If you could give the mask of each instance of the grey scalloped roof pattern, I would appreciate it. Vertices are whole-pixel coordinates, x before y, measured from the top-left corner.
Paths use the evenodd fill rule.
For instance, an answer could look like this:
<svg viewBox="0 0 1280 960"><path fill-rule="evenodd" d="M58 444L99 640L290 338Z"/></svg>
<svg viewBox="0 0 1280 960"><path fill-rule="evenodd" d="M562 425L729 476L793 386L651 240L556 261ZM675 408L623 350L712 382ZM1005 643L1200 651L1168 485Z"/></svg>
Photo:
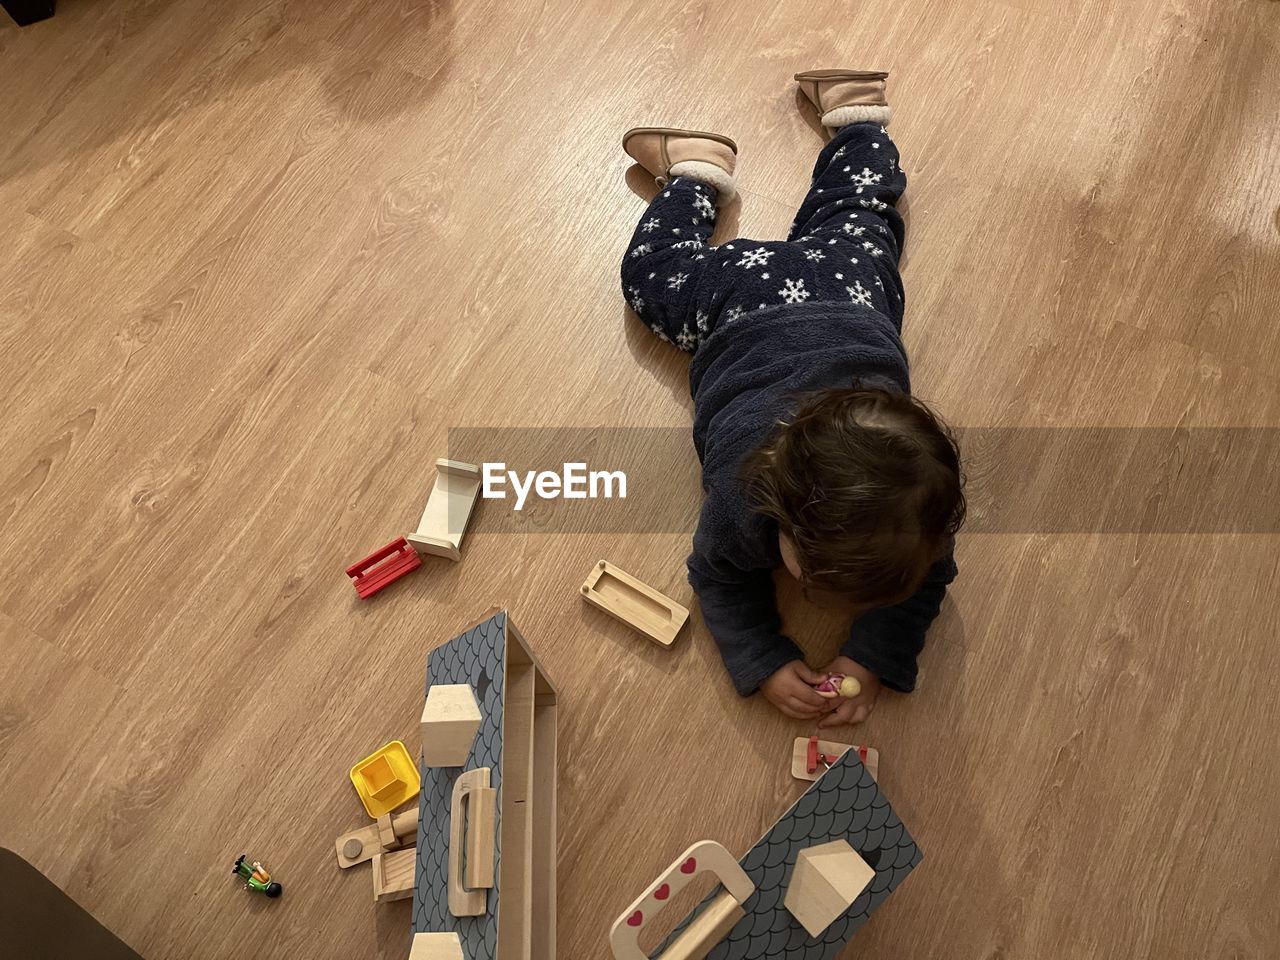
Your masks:
<svg viewBox="0 0 1280 960"><path fill-rule="evenodd" d="M871 914L922 859L920 850L854 751L850 750L797 801L739 862L757 889L744 903L745 915L707 955L707 960L817 960L835 957ZM792 868L801 849L837 839L845 839L875 870L874 879L843 916L834 921L819 938L811 939L782 903ZM720 892L718 885L672 932L653 955L657 957Z"/></svg>
<svg viewBox="0 0 1280 960"><path fill-rule="evenodd" d="M505 611L496 614L433 651L428 658L426 687L434 683L468 683L475 693L484 718L464 768L423 768L420 801L420 838L447 837L450 826L450 802L454 783L463 770L489 766L492 786L499 791L495 823L495 864L501 864L501 769L503 698L507 616ZM453 917L447 906L447 842L419 842L413 918L413 932L458 932L466 960L486 960L495 956L499 903L498 870L495 870L495 885L489 892L487 913L477 917Z"/></svg>

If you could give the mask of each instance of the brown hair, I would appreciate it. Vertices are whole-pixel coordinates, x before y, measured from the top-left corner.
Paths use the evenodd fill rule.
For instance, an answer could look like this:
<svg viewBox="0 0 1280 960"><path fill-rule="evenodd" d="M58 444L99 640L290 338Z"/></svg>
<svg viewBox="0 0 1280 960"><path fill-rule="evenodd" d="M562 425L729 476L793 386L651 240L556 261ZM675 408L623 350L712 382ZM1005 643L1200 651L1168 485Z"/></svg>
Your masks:
<svg viewBox="0 0 1280 960"><path fill-rule="evenodd" d="M801 395L796 411L744 462L744 480L756 510L776 521L780 530L794 545L805 588L834 592L857 604L889 604L910 595L961 524L966 510L958 445L949 429L926 404L910 395L857 385Z"/></svg>

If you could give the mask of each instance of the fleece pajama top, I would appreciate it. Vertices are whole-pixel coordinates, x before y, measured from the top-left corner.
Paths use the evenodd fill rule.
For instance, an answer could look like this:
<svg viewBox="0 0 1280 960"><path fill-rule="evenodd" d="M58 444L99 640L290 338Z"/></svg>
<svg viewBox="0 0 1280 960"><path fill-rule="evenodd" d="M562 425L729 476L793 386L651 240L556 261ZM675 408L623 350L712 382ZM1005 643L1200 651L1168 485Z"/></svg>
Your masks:
<svg viewBox="0 0 1280 960"><path fill-rule="evenodd" d="M907 185L895 146L879 123L856 123L840 129L819 155L809 191L786 241L738 240L710 247L716 212L714 188L684 176L662 188L640 221L622 264L622 288L632 309L660 337L693 354L689 378L695 406L693 438L703 469L704 502L688 563L689 578L737 691L748 696L786 662L805 657L793 640L782 635L771 573L781 565L776 523L752 510L739 477L743 459L766 439L798 393L853 383L909 393L908 363L900 337L904 294L897 265L904 238L903 222L894 205ZM915 686L918 655L956 569L950 551L932 567L916 595L898 604L869 611L856 620L841 653L870 670L888 687L907 692Z"/></svg>

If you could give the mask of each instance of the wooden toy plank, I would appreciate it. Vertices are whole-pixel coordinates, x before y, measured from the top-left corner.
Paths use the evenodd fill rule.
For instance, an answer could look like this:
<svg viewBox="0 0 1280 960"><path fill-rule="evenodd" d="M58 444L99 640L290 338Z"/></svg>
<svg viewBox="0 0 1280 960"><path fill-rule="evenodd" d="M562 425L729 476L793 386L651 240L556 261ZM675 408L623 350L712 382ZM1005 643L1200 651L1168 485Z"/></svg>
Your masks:
<svg viewBox="0 0 1280 960"><path fill-rule="evenodd" d="M533 879L532 930L531 957L553 960L556 956L556 906L557 814L557 708L556 697L543 673L539 669L535 676L534 737L534 756L532 792L532 857L531 872Z"/></svg>
<svg viewBox="0 0 1280 960"><path fill-rule="evenodd" d="M373 858L373 889L375 902L386 902L413 897L417 860L417 847L409 847L400 850L375 854Z"/></svg>
<svg viewBox="0 0 1280 960"><path fill-rule="evenodd" d="M606 561L601 559L593 569L581 589L582 596L588 602L664 646L671 645L690 614L688 610L665 595Z"/></svg>
<svg viewBox="0 0 1280 960"><path fill-rule="evenodd" d="M807 773L807 752L809 737L799 737L794 740L793 745L791 771L793 777L806 781L815 781L826 771L826 767L820 765L818 771L812 774ZM864 746L819 740L819 751L829 756L841 757L850 749L863 750ZM859 756L874 780L878 778L879 751L875 748L865 747L866 757Z"/></svg>
<svg viewBox="0 0 1280 960"><path fill-rule="evenodd" d="M382 818L377 822L336 837L335 848L339 867L345 869L370 860L376 854L393 848L385 847L385 838L380 828ZM389 815L393 833L398 841L396 847L413 843L416 839L418 824L418 810L416 804L413 808ZM354 846L348 844L359 844L358 849Z"/></svg>
<svg viewBox="0 0 1280 960"><path fill-rule="evenodd" d="M531 888L531 901L528 908L529 956L551 960L556 956L556 927L555 904L556 868L557 690L515 624L508 619L507 671L517 671L520 693L514 704L519 709L521 718L529 711L527 670L532 669L532 730L526 737L523 718L509 727L506 740L510 744L503 768L512 771L519 762L522 773L527 767L526 800L522 803L513 799L514 813L508 813L504 802L504 817L523 815L522 826L529 833L527 874ZM531 753L527 761L518 759L516 755L528 742ZM522 880L526 873L525 864L508 865L503 869L518 870ZM512 789L512 780L508 777L503 790ZM513 716L509 702L508 718Z"/></svg>
<svg viewBox="0 0 1280 960"><path fill-rule="evenodd" d="M472 464L439 458L435 483L422 514L416 531L405 538L418 549L424 552L457 561L461 559L460 545L480 490L481 481L480 468Z"/></svg>
<svg viewBox="0 0 1280 960"><path fill-rule="evenodd" d="M503 742L501 816L502 842L502 906L497 938L497 956L502 957L526 957L530 956L533 930L533 822L532 781L534 757L533 731L537 671L531 660L509 644L507 650Z"/></svg>
<svg viewBox="0 0 1280 960"><path fill-rule="evenodd" d="M483 718L471 686L467 684L433 684L428 690L421 716L422 763L430 767L459 767L465 765Z"/></svg>

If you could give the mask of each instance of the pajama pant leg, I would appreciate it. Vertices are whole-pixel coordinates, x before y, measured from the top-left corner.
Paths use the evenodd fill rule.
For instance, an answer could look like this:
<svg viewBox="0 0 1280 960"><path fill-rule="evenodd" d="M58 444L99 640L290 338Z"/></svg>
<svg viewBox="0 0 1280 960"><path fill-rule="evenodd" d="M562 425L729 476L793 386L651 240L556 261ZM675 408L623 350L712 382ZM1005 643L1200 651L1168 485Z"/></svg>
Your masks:
<svg viewBox="0 0 1280 960"><path fill-rule="evenodd" d="M707 243L714 229L716 214L714 189L693 179L681 177L670 182L650 204L635 231L622 263L621 276L623 291L629 305L658 336L689 352L694 352L707 330L706 316L698 310L696 291L707 264Z"/></svg>
<svg viewBox="0 0 1280 960"><path fill-rule="evenodd" d="M881 310L901 324L903 312L903 288L897 267L904 240L904 222L894 206L906 187L906 177L899 165L898 150L880 123L857 123L841 128L818 156L808 194L802 204L788 239L822 252L834 247L849 259L848 296L855 303Z"/></svg>

